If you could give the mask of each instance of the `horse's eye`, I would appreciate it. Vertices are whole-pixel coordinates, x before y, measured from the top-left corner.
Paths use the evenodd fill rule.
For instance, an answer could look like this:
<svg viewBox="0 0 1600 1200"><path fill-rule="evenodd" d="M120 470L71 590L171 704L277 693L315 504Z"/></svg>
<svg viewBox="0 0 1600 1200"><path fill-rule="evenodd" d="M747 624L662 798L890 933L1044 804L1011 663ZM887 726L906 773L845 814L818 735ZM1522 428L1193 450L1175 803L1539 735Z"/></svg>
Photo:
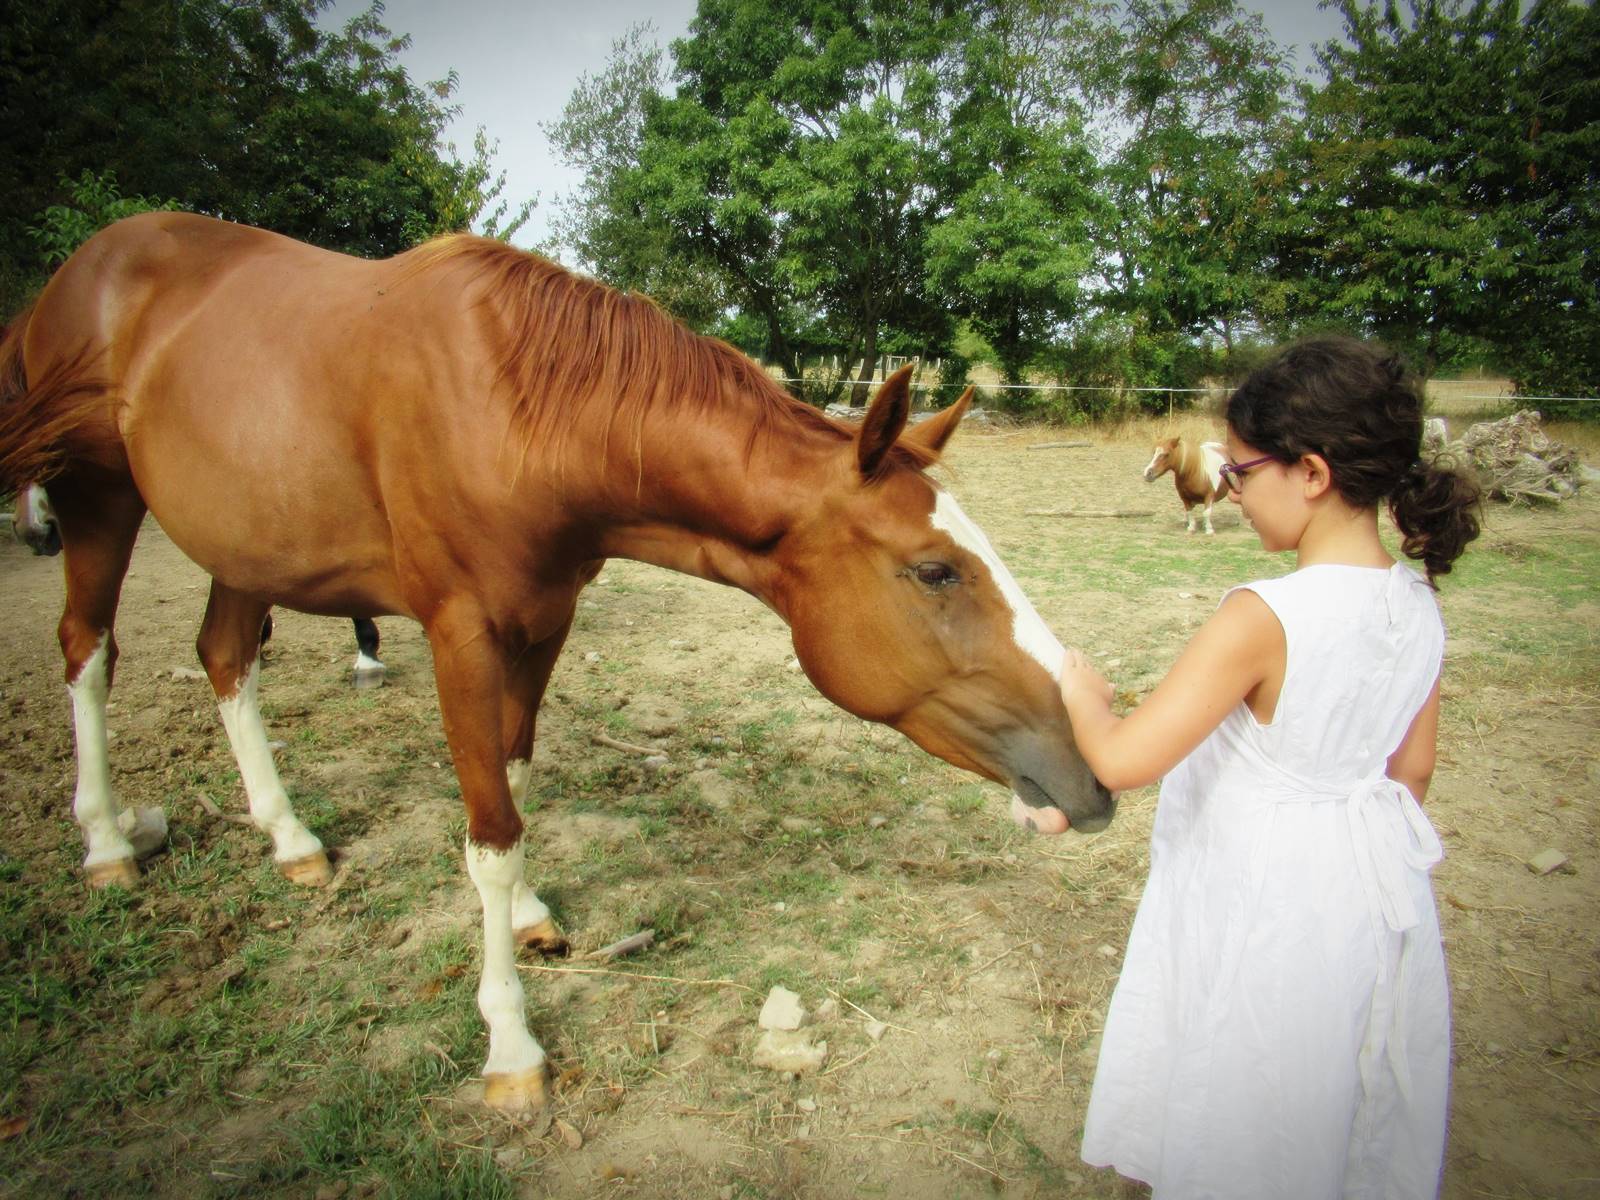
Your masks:
<svg viewBox="0 0 1600 1200"><path fill-rule="evenodd" d="M949 565L936 562L923 562L916 565L913 569L918 581L929 587L940 588L959 582L959 576Z"/></svg>

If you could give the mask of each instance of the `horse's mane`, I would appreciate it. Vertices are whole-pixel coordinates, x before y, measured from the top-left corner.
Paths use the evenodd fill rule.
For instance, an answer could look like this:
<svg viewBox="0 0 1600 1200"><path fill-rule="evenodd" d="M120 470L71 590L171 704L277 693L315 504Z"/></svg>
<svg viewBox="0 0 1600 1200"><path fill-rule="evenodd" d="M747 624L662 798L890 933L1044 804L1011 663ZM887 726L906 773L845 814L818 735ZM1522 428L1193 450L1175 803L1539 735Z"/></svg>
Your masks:
<svg viewBox="0 0 1600 1200"><path fill-rule="evenodd" d="M761 367L728 343L692 332L643 295L626 293L572 272L544 258L491 239L459 234L435 239L413 253L416 272L447 262L465 261L475 269L482 290L480 303L500 316L506 336L498 379L514 402L514 423L524 457L531 446L549 447L559 459L568 433L587 415L598 415L608 439L614 429L628 430L638 459L645 416L650 413L693 416L730 415L746 426L745 461L764 440L815 434L845 442L855 431L791 397ZM938 457L918 445L895 445L891 456L900 465L921 471Z"/></svg>

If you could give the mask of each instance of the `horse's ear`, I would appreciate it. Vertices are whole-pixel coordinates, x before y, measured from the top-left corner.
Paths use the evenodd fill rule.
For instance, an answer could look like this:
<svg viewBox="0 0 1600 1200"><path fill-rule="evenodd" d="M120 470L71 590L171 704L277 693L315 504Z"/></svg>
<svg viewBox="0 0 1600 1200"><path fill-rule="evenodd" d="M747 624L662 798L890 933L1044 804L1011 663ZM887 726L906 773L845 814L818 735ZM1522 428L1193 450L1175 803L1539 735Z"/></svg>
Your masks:
<svg viewBox="0 0 1600 1200"><path fill-rule="evenodd" d="M860 473L866 480L874 478L891 448L905 427L910 409L909 384L912 367L908 364L891 375L880 388L870 404L857 436L857 456Z"/></svg>
<svg viewBox="0 0 1600 1200"><path fill-rule="evenodd" d="M945 410L912 427L904 435L901 441L922 447L935 457L941 452L970 406L974 393L974 388L969 386L955 403Z"/></svg>

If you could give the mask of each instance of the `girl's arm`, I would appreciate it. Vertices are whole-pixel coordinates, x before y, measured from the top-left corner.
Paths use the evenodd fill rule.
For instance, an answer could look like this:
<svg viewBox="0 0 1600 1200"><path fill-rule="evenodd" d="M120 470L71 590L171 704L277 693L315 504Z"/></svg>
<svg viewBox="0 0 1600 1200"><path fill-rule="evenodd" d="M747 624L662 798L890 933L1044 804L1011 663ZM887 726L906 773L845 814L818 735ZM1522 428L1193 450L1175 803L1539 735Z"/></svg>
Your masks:
<svg viewBox="0 0 1600 1200"><path fill-rule="evenodd" d="M1098 779L1115 792L1157 781L1205 739L1239 703L1265 682L1274 698L1281 686L1286 660L1286 642L1282 627L1268 605L1254 591L1233 591L1191 641L1168 674L1144 703L1123 719L1111 712L1112 688L1078 651L1069 649L1061 678L1062 694L1080 751Z"/></svg>
<svg viewBox="0 0 1600 1200"><path fill-rule="evenodd" d="M1430 694L1414 719L1402 743L1387 761L1387 776L1406 787L1419 804L1423 801L1435 769L1440 708L1440 681L1437 677Z"/></svg>

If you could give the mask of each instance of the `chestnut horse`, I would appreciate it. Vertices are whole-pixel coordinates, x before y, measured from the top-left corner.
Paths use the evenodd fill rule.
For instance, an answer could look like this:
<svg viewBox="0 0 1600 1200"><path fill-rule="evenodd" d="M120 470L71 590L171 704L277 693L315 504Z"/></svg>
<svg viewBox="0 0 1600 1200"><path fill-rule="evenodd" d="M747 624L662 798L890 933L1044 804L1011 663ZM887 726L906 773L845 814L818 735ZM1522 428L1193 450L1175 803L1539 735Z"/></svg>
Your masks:
<svg viewBox="0 0 1600 1200"><path fill-rule="evenodd" d="M485 935L479 1005L489 1030L485 1096L492 1106L521 1112L543 1101L545 1054L527 1029L515 948L559 939L547 909L523 882L523 819L537 709L582 591L610 556L630 557L745 589L788 621L800 664L820 691L851 713L892 726L935 755L1013 789L1013 816L1047 830L1102 827L1113 802L1076 753L1054 679L1064 652L958 503L925 473L956 428L968 399L908 431L908 370L886 381L856 431L793 401L754 363L723 343L695 335L649 304L495 241L454 235L386 261L361 261L211 218L161 212L131 217L95 235L61 268L0 344L0 485L47 481L65 549L66 605L59 629L76 726L78 778L74 812L86 838L89 882L133 884L138 874L111 795L104 712L117 650L112 628L121 583L145 512L214 580L197 644L237 758L253 821L272 836L276 863L290 879L319 884L331 874L323 845L296 817L275 772L257 702L259 632L270 605L336 616L405 615L420 621L431 646L443 723L467 812L466 868L480 895Z"/></svg>
<svg viewBox="0 0 1600 1200"><path fill-rule="evenodd" d="M1173 437L1156 443L1153 456L1142 473L1146 482L1154 482L1167 472L1172 471L1177 492L1186 512L1186 532L1193 534L1196 528L1195 505L1203 506L1205 533L1213 536L1212 509L1215 502L1225 497L1228 489L1219 471L1226 459L1225 446L1216 442L1195 443L1185 438Z"/></svg>

